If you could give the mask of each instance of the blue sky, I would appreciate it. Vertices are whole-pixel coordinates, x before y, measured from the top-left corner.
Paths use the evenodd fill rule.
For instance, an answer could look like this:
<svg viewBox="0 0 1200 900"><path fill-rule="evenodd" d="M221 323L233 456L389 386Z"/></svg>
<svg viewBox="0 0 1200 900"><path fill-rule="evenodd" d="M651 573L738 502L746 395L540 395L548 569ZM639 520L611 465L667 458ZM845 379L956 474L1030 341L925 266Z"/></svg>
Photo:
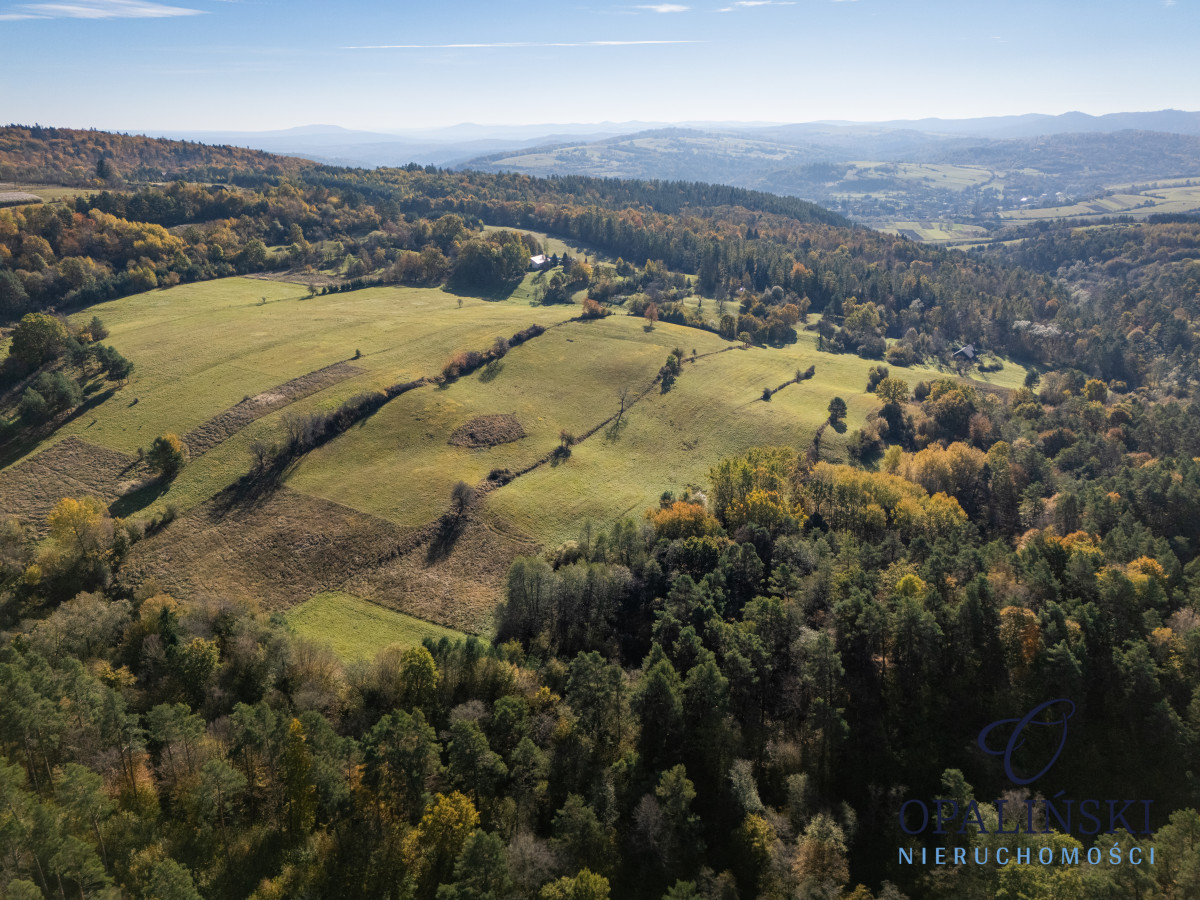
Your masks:
<svg viewBox="0 0 1200 900"><path fill-rule="evenodd" d="M951 117L1079 110L1094 113L1167 108L1200 109L1200 0L1094 0L1090 2L847 0L684 0L666 3L550 2L546 0L468 0L442 3L388 2L331 3L308 0L0 0L0 121L127 130L206 129L264 130L322 122L382 132L472 122L491 124L622 121L797 121Z"/></svg>

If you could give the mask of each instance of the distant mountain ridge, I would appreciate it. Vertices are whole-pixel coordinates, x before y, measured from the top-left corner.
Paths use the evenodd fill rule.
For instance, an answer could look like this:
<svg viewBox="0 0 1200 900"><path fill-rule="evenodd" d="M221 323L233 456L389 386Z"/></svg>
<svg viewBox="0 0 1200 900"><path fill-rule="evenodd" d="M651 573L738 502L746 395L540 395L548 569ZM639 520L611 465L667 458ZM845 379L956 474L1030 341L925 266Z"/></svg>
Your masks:
<svg viewBox="0 0 1200 900"><path fill-rule="evenodd" d="M1080 112L955 119L932 118L878 122L821 121L804 123L718 122L615 122L492 126L466 123L441 128L364 131L322 123L269 131L145 131L146 135L258 149L270 152L301 156L322 162L370 168L412 163L457 166L508 151L588 143L667 129L682 129L744 136L753 140L818 147L810 156L840 152L847 158L891 159L949 140L1026 138L1065 133L1109 133L1128 129L1200 136L1200 112L1163 110L1147 112L1126 112L1095 116Z"/></svg>

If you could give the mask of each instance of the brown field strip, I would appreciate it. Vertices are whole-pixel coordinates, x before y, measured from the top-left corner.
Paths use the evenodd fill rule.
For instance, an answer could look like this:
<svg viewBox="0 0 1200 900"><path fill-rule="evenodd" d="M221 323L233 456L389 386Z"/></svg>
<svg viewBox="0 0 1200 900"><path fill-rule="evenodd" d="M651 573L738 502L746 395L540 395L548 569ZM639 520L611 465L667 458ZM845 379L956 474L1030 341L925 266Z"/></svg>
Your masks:
<svg viewBox="0 0 1200 900"><path fill-rule="evenodd" d="M226 410L189 432L183 439L191 457L200 456L261 417L340 382L363 373L363 369L344 362L339 362L286 382L245 400Z"/></svg>
<svg viewBox="0 0 1200 900"><path fill-rule="evenodd" d="M130 587L152 581L166 592L187 598L256 600L271 611L290 608L321 592L344 591L420 618L470 632L486 631L495 604L501 598L506 571L514 556L536 551L536 545L493 531L470 515L465 517L452 538L433 552L441 521L419 529L408 529L344 506L282 487L254 501L234 501L229 490L200 505L159 533L135 545L123 567L121 578Z"/></svg>
<svg viewBox="0 0 1200 900"><path fill-rule="evenodd" d="M65 497L97 496L109 504L140 483L147 473L135 457L90 443L71 435L0 473L0 512L14 515L40 531L44 530L46 517L57 502Z"/></svg>

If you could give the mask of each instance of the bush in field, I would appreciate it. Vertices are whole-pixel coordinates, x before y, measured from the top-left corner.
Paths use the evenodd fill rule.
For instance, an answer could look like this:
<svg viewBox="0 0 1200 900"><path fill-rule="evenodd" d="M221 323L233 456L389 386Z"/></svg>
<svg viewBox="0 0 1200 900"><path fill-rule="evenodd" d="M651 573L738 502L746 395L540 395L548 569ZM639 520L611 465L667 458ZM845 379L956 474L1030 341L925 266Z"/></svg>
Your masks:
<svg viewBox="0 0 1200 900"><path fill-rule="evenodd" d="M24 393L18 407L20 417L31 424L39 424L50 418L51 414L45 397L39 392L29 387Z"/></svg>
<svg viewBox="0 0 1200 900"><path fill-rule="evenodd" d="M890 364L903 367L910 366L919 361L918 355L912 346L907 343L901 342L889 346L885 354L886 361Z"/></svg>
<svg viewBox="0 0 1200 900"><path fill-rule="evenodd" d="M582 317L586 319L595 319L602 318L608 315L609 311L602 306L596 299L589 298L584 300Z"/></svg>
<svg viewBox="0 0 1200 900"><path fill-rule="evenodd" d="M156 437L146 455L146 460L153 470L157 472L162 479L170 480L181 470L186 461L185 448L180 438L172 432Z"/></svg>
<svg viewBox="0 0 1200 900"><path fill-rule="evenodd" d="M879 383L888 377L889 371L887 367L882 365L876 365L871 367L868 373L868 379L866 387L866 392L874 392Z"/></svg>

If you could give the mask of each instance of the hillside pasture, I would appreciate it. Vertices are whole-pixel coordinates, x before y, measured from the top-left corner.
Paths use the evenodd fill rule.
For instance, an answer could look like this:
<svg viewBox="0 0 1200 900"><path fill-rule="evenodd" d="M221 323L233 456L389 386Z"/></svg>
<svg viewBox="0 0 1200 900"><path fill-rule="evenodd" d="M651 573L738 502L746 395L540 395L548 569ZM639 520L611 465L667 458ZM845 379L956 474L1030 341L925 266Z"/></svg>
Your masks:
<svg viewBox="0 0 1200 900"><path fill-rule="evenodd" d="M707 471L721 458L760 445L777 443L805 449L828 416L828 403L836 395L848 402L847 429L843 434L826 427L821 440L821 458L845 461L846 438L879 403L865 389L869 368L877 363L851 355L833 355L816 351L814 335L804 332L796 344L780 348L738 349L686 363L671 392L651 391L626 414L620 428L607 427L573 449L570 457L556 466L544 466L487 495L486 513L494 519L512 524L544 543L553 544L576 537L585 520L604 527L625 515L637 516L655 504L663 491L707 487ZM909 381L952 376L927 367L894 368L892 373ZM817 368L813 378L786 386L768 401L760 399L764 387L775 388L812 364ZM1010 366L995 375L1008 374L1006 381L1024 376L1020 367Z"/></svg>
<svg viewBox="0 0 1200 900"><path fill-rule="evenodd" d="M0 182L0 207L15 206L36 203L72 200L77 196L90 196L99 192L95 189L39 184L20 184L9 182Z"/></svg>
<svg viewBox="0 0 1200 900"><path fill-rule="evenodd" d="M1022 208L1004 211L1000 214L1007 225L1026 224L1039 221L1062 219L1085 223L1110 216L1128 216L1140 220L1155 214L1185 214L1200 211L1200 179L1170 179L1146 184L1114 186L1106 195L1094 199L1068 204L1038 208Z"/></svg>
<svg viewBox="0 0 1200 900"><path fill-rule="evenodd" d="M253 441L278 442L286 416L330 409L352 396L438 372L454 350L481 349L536 322L551 325L579 312L575 306L532 307L522 301L490 302L426 288L380 287L308 298L305 287L240 277L153 291L98 305L72 316L82 325L98 314L111 332L106 340L136 364L133 378L104 401L68 421L57 433L28 448L26 457L69 435L106 449L133 456L162 432L201 435L195 456L166 491L132 497L116 511L122 514L161 512L171 505L184 512L219 492L246 471ZM335 365L339 378L318 379L317 373ZM264 404L255 401L282 392L285 396Z"/></svg>
<svg viewBox="0 0 1200 900"><path fill-rule="evenodd" d="M580 435L619 410L618 390L626 386L633 394L649 387L674 346L706 353L728 345L710 333L662 323L648 331L642 318L614 316L599 321L571 322L513 349L499 362L445 385L415 390L386 405L366 423L309 455L288 482L292 488L342 502L405 525L422 525L446 510L453 485L460 480L477 485L494 469L522 470L549 454L559 444L561 432ZM454 431L479 416L510 413L526 432L522 439L482 449L452 445Z"/></svg>
<svg viewBox="0 0 1200 900"><path fill-rule="evenodd" d="M135 545L122 568L121 579L129 590L149 583L176 596L213 600L232 599L260 603L268 610L284 611L319 593L344 592L409 615L473 633L487 633L509 562L515 555L533 553L538 548L519 535L504 532L476 519L467 517L447 536L435 521L420 528L406 528L346 506L283 487L253 497L226 490L200 504L162 530Z"/></svg>
<svg viewBox="0 0 1200 900"><path fill-rule="evenodd" d="M133 381L71 421L0 475L1 495L41 516L59 496L94 493L111 502L113 515L148 518L174 507L179 517L135 547L122 574L132 587L149 580L180 596L242 597L282 611L323 593L338 592L461 630L486 633L511 558L576 536L585 520L604 528L625 515L640 516L666 490L706 487L707 472L720 458L765 443L809 447L835 394L850 406L845 431L823 430L821 458L846 459L846 440L878 403L864 389L873 360L819 352L811 330L789 346L744 348L710 332L621 314L588 321L574 319L578 306L533 307L519 299L489 302L431 289L382 287L310 298L296 285L240 278L154 291L91 308L77 317L101 316L110 330L109 341L137 365ZM537 322L547 329L470 374L410 389L297 461L261 494L234 485L250 470L252 444L281 442L287 416L331 409L355 394L438 374L454 350L480 350ZM168 489L132 469L137 450L165 430L192 436L197 451ZM682 372L668 393L655 380L675 348L683 352ZM1002 370L978 378L1002 388L1020 385L1025 370L1009 362ZM959 374L954 370L917 367L892 371L909 381ZM460 480L478 489L466 507L452 513L451 491ZM787 384L811 365L816 377ZM617 420L624 389L627 408Z"/></svg>
<svg viewBox="0 0 1200 900"><path fill-rule="evenodd" d="M95 306L73 317L81 323L98 314L110 331L108 341L136 364L133 379L118 395L95 411L95 422L75 422L72 428L87 431L88 440L126 452L135 452L165 430L182 435L246 399L335 363L350 362L364 372L319 395L330 406L350 395L417 378L438 371L448 356L457 349L481 349L536 321L549 325L576 312L567 306L531 310L525 303L490 303L469 298L462 300L441 290L409 287L379 287L307 298L307 290L287 283L234 278L153 291Z"/></svg>
<svg viewBox="0 0 1200 900"><path fill-rule="evenodd" d="M911 221L893 221L882 224L880 229L902 234L910 239L933 243L958 243L975 240L985 240L989 235L989 231L981 226L949 222Z"/></svg>

